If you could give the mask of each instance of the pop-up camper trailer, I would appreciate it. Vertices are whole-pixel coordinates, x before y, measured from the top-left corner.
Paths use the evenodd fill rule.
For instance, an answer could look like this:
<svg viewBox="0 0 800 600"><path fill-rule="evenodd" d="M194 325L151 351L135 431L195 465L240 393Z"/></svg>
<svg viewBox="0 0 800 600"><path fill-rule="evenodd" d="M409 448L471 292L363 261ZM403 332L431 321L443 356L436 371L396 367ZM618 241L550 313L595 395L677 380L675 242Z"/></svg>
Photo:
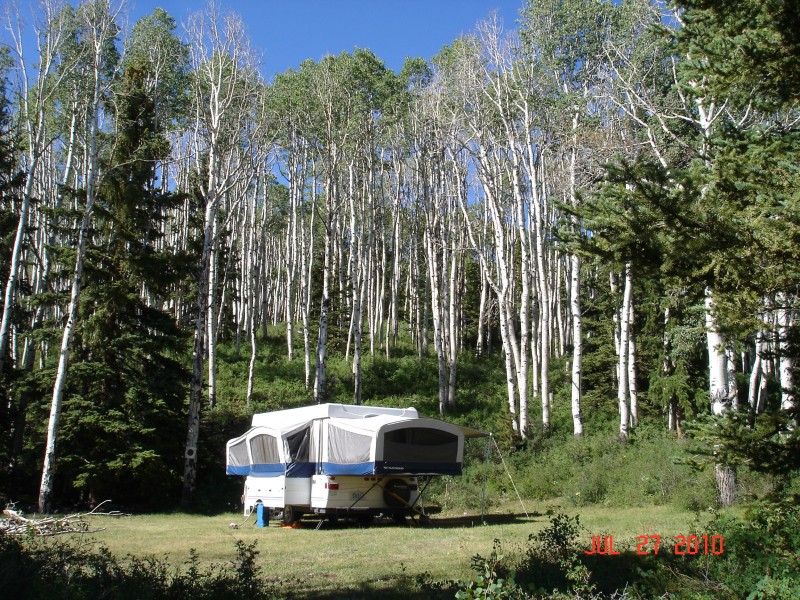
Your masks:
<svg viewBox="0 0 800 600"><path fill-rule="evenodd" d="M322 405L255 414L250 431L227 442L227 474L246 476L243 499L245 515L249 515L259 503L274 512L282 512L284 523L291 524L306 512L331 516L356 516L371 517L377 514L401 517L411 513L420 496L418 477L430 475L461 475L465 432L458 426L438 420L420 417L414 408L401 409L333 404Z"/></svg>

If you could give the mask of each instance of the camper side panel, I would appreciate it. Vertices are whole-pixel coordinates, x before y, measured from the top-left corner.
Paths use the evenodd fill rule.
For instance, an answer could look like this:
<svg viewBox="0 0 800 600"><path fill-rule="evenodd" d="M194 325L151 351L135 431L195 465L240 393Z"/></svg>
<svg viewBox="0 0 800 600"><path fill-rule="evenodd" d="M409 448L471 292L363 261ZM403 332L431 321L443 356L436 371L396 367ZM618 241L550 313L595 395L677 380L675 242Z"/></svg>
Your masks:
<svg viewBox="0 0 800 600"><path fill-rule="evenodd" d="M284 507L284 498L287 478L282 475L278 476L248 476L245 481L244 494L243 500L245 516L249 516L257 504L260 503L269 508Z"/></svg>

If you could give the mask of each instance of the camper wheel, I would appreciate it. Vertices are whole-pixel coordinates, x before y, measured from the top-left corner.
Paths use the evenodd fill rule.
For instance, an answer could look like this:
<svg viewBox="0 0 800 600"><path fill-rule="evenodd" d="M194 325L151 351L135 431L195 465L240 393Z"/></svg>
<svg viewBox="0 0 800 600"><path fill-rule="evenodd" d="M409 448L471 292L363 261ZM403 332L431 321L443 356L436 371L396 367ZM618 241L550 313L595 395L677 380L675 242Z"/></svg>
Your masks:
<svg viewBox="0 0 800 600"><path fill-rule="evenodd" d="M398 525L406 525L407 521L406 520L406 514L402 512L393 512L391 517L394 523Z"/></svg>
<svg viewBox="0 0 800 600"><path fill-rule="evenodd" d="M283 508L283 524L289 526L293 525L299 521L303 513L299 510L297 510L294 506L288 505Z"/></svg>
<svg viewBox="0 0 800 600"><path fill-rule="evenodd" d="M374 520L375 516L374 514L359 514L356 518L359 525L364 526L371 524Z"/></svg>
<svg viewBox="0 0 800 600"><path fill-rule="evenodd" d="M410 506L410 502L411 492L409 483L401 479L394 478L388 481L384 486L383 499L387 507L394 508L405 508Z"/></svg>

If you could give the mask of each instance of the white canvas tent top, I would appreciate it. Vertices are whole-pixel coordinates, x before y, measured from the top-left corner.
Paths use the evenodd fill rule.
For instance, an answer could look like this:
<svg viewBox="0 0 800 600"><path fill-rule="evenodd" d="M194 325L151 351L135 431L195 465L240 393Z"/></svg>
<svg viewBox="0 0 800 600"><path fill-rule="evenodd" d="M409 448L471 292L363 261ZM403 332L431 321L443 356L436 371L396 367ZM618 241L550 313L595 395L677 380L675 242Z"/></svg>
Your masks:
<svg viewBox="0 0 800 600"><path fill-rule="evenodd" d="M292 422L287 420L274 426L255 426L239 437L229 440L226 445L227 465L226 474L237 475L275 476L282 475L309 477L314 470L309 458L310 428L307 422Z"/></svg>
<svg viewBox="0 0 800 600"><path fill-rule="evenodd" d="M359 419L376 415L393 415L398 417L417 418L418 414L415 408L403 408L403 409L357 405L348 405L328 403L255 414L252 419L252 427L261 426L278 427L290 424L305 423L315 419L332 418L340 418Z"/></svg>
<svg viewBox="0 0 800 600"><path fill-rule="evenodd" d="M226 472L230 475L308 477L314 474L340 475L419 474L461 474L464 438L484 434L435 419L421 418L414 408L397 409L380 407L324 404L253 415L251 430L227 442Z"/></svg>
<svg viewBox="0 0 800 600"><path fill-rule="evenodd" d="M333 418L325 421L322 439L320 472L329 475L369 475L399 473L428 474L460 474L463 460L463 449L464 435L459 427L442 421L432 419L397 417L389 415L378 415L358 420Z"/></svg>

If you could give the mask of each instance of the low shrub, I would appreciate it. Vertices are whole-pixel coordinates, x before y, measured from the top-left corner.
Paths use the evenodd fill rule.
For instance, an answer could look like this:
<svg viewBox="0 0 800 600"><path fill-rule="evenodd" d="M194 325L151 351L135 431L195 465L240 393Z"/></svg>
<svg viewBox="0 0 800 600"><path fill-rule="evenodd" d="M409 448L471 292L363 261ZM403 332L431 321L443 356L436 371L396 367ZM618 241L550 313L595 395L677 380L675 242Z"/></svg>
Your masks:
<svg viewBox="0 0 800 600"><path fill-rule="evenodd" d="M745 598L749 600L775 600L800 597L800 506L785 502L776 505L758 504L742 517L712 515L710 523L698 521L693 528L700 539L710 531L725 543L715 551L703 551L701 543L696 554L677 555L664 545L660 554L639 555L634 549L619 547L619 553L586 555L578 541L583 531L578 517L558 514L551 518L550 525L539 533L529 537L528 545L516 553L503 553L501 541L496 540L490 557L474 556L471 563L477 576L471 581L455 583L460 598L676 598ZM448 589L443 583L439 589Z"/></svg>
<svg viewBox="0 0 800 600"><path fill-rule="evenodd" d="M274 584L267 584L261 576L256 560L258 553L255 542L248 545L241 541L236 541L236 559L230 563L200 568L195 552L191 552L184 569L173 568L167 561L153 557L141 558L129 556L119 560L103 547L96 550L88 540L62 538L54 540L31 537L0 535L0 590L15 590L16 597L30 600L58 598L71 599L89 599L102 598L116 600L152 599L189 600L265 599L279 597Z"/></svg>

